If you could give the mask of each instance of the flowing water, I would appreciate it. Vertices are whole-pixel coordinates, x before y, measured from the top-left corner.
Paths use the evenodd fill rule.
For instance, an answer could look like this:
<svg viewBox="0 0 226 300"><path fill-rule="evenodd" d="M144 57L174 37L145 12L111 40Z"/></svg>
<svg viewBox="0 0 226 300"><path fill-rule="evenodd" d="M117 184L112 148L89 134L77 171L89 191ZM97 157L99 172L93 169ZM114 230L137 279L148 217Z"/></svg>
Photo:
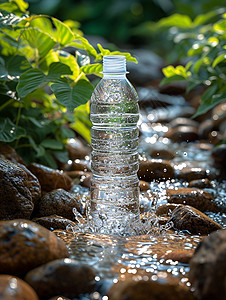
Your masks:
<svg viewBox="0 0 226 300"><path fill-rule="evenodd" d="M81 299L97 299L107 300L106 292L109 287L120 280L133 277L137 280L141 279L146 280L151 279L156 280L169 274L180 279L180 282L185 285L190 286L188 277L189 267L188 263L179 258L181 252L185 258L191 256L194 250L202 238L201 236L193 236L185 232L176 232L172 230L172 224L160 225L157 218L154 214L156 208L161 204L167 203L166 196L166 190L170 188L186 187L187 183L177 179L173 179L162 182L154 181L150 183L150 190L140 193L140 211L152 213L142 225L132 229L128 227L128 232L134 236L115 236L92 232L88 222L81 222L74 228L70 228L65 232L56 230L56 234L65 241L69 248L71 257L91 266L96 270L96 290L90 295L82 295ZM196 167L204 167L210 173L216 173L219 171L211 165L210 158L210 149L204 147L201 150L197 143L186 143L178 144L172 143L164 137L167 127L159 123L150 123L146 117L147 113L141 116L140 126L139 126L142 133L139 152L141 155L144 154L148 157L148 148L157 149L162 148L170 150L176 155L173 161L175 168L179 170L185 166ZM216 201L222 206L226 206L226 181L211 180L212 187L204 189L214 195ZM226 229L226 213L209 213L206 214L212 219L221 225ZM76 185L73 190L84 197L89 194L89 190ZM175 253L179 255L175 257L171 255ZM79 215L75 217L79 222Z"/></svg>

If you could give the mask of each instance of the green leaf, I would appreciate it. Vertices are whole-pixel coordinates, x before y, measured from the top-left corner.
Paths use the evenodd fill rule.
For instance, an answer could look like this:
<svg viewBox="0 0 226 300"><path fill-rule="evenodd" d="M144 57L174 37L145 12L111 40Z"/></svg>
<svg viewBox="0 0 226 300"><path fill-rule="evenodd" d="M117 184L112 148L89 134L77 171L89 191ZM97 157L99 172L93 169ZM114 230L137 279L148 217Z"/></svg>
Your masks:
<svg viewBox="0 0 226 300"><path fill-rule="evenodd" d="M213 30L219 34L223 34L226 33L226 20L222 20L224 21L220 21L214 24L213 26Z"/></svg>
<svg viewBox="0 0 226 300"><path fill-rule="evenodd" d="M0 9L0 28L5 28L12 29L12 27L20 23L25 17L25 16L21 18L12 13L2 9Z"/></svg>
<svg viewBox="0 0 226 300"><path fill-rule="evenodd" d="M80 68L82 72L84 72L86 74L95 74L93 73L97 74L100 73L103 69L103 68L102 64L98 63L94 64L91 64L83 66Z"/></svg>
<svg viewBox="0 0 226 300"><path fill-rule="evenodd" d="M206 23L215 17L218 13L216 10L214 11L215 10L208 12L207 13L198 15L194 20L193 23L197 26L201 25Z"/></svg>
<svg viewBox="0 0 226 300"><path fill-rule="evenodd" d="M69 128L65 127L62 127L61 129L61 133L63 137L63 139L74 138L75 136L75 135L74 131Z"/></svg>
<svg viewBox="0 0 226 300"><path fill-rule="evenodd" d="M91 142L91 135L90 128L87 128L84 124L84 123L79 120L75 120L77 121L73 124L71 124L71 128L81 135L90 145Z"/></svg>
<svg viewBox="0 0 226 300"><path fill-rule="evenodd" d="M198 80L194 82L189 82L187 86L186 91L188 93L197 86L201 84L203 82L200 80Z"/></svg>
<svg viewBox="0 0 226 300"><path fill-rule="evenodd" d="M205 101L209 101L210 98L211 100L211 98L216 92L218 88L217 84L212 84L214 85L209 86L204 93L203 92L202 99Z"/></svg>
<svg viewBox="0 0 226 300"><path fill-rule="evenodd" d="M8 118L0 118L0 141L5 142L11 142L19 138L19 137L23 137L26 136L26 132L24 128L17 126Z"/></svg>
<svg viewBox="0 0 226 300"><path fill-rule="evenodd" d="M213 62L212 67L214 68L221 62L225 60L226 60L226 53L225 53L223 54L222 54L215 58L215 60Z"/></svg>
<svg viewBox="0 0 226 300"><path fill-rule="evenodd" d="M165 78L160 82L160 86L161 86L168 83L176 81L186 80L183 76L179 75L173 75L173 76L166 78Z"/></svg>
<svg viewBox="0 0 226 300"><path fill-rule="evenodd" d="M207 112L218 104L222 102L226 101L226 93L223 93L215 95L207 100L204 100L202 96L202 102L200 106L199 105L197 112L191 117L194 118Z"/></svg>
<svg viewBox="0 0 226 300"><path fill-rule="evenodd" d="M77 42L73 42L69 45L72 46L82 49L86 50L87 53L96 58L98 56L97 52L93 46L88 42L88 40L81 36L77 34L74 35L75 40L79 41Z"/></svg>
<svg viewBox="0 0 226 300"><path fill-rule="evenodd" d="M67 162L69 160L68 151L54 151L53 154L55 158L59 161L63 163Z"/></svg>
<svg viewBox="0 0 226 300"><path fill-rule="evenodd" d="M90 98L92 94L93 90L93 86L92 85L89 81L82 79L81 78L74 86L70 86L69 84L65 82L57 83L51 85L51 89L55 95L58 101L68 109L72 111L77 107L81 105L86 103Z"/></svg>
<svg viewBox="0 0 226 300"><path fill-rule="evenodd" d="M132 57L130 53L126 53L118 51L112 51L114 52L109 51L111 50L105 49L99 44L97 44L98 47L100 51L101 55L101 58L99 55L98 59L102 59L103 56L108 55L121 55L125 56L127 61L131 61L133 62L138 63L137 59L134 57Z"/></svg>
<svg viewBox="0 0 226 300"><path fill-rule="evenodd" d="M73 74L69 66L61 62L53 62L49 67L49 71L47 76L47 80L52 81L53 81L59 78L64 75L71 75Z"/></svg>
<svg viewBox="0 0 226 300"><path fill-rule="evenodd" d="M62 142L52 139L46 139L42 141L40 145L46 148L57 150L59 150L63 149L64 146Z"/></svg>
<svg viewBox="0 0 226 300"><path fill-rule="evenodd" d="M74 35L70 28L65 24L59 20L55 18L52 18L54 24L56 28L56 31L55 36L57 40L60 44L60 45L64 46L68 44L73 41L74 37Z"/></svg>
<svg viewBox="0 0 226 300"><path fill-rule="evenodd" d="M31 66L30 64L25 57L17 55L14 56L4 57L5 60L3 60L3 57L0 61L0 80L13 80L17 81L19 76L25 71L31 68Z"/></svg>
<svg viewBox="0 0 226 300"><path fill-rule="evenodd" d="M30 93L34 91L41 86L45 82L46 76L41 70L34 68L32 69L27 71L23 73L20 77L19 82L17 86L17 91L19 96L23 98L24 97L28 95Z"/></svg>
<svg viewBox="0 0 226 300"><path fill-rule="evenodd" d="M157 24L158 28L165 27L171 27L175 26L181 28L191 28L192 26L192 21L189 16L185 15L178 14L174 14L168 17L164 18L162 18Z"/></svg>
<svg viewBox="0 0 226 300"><path fill-rule="evenodd" d="M20 10L22 12L26 12L26 10L28 7L30 5L22 0L14 0L9 2L15 2Z"/></svg>
<svg viewBox="0 0 226 300"><path fill-rule="evenodd" d="M54 46L56 43L56 42L50 35L39 30L35 28L28 28L22 33L21 38L26 41L27 41L30 46L35 49L37 49L39 54L40 58L44 57Z"/></svg>

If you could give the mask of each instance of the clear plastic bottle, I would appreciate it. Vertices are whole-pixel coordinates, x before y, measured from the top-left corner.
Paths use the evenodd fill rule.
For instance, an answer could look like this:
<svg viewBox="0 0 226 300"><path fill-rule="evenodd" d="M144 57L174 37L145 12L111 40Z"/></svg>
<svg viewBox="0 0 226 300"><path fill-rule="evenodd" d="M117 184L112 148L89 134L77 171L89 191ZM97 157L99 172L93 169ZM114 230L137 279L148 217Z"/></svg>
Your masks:
<svg viewBox="0 0 226 300"><path fill-rule="evenodd" d="M93 124L91 131L92 156L91 165L93 176L91 184L91 197L88 214L92 231L108 234L122 234L120 235L132 234L139 223L139 183L137 175L138 167L138 129L137 124L139 117L138 97L135 90L126 77L126 61L125 56L114 55L104 56L103 63L103 78L96 87L91 98L91 120Z"/></svg>

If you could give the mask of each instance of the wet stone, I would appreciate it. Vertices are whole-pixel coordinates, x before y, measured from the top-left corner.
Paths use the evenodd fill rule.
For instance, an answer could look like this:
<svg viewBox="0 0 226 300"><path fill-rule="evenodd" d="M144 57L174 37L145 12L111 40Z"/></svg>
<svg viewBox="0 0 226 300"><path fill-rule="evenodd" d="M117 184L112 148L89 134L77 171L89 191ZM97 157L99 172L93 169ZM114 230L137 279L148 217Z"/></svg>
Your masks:
<svg viewBox="0 0 226 300"><path fill-rule="evenodd" d="M206 191L200 189L192 188L180 188L176 189L167 189L166 193L167 193L168 202L171 203L189 205L203 212L205 211L209 211L216 212L220 210L215 201L213 196L209 193Z"/></svg>
<svg viewBox="0 0 226 300"><path fill-rule="evenodd" d="M87 161L83 160L81 160L77 159L65 165L64 168L65 171L78 171L91 172L91 170L89 166L88 165Z"/></svg>
<svg viewBox="0 0 226 300"><path fill-rule="evenodd" d="M120 281L116 284L112 286L108 292L109 300L135 300L139 299L158 300L162 299L173 300L177 299L180 300L193 300L195 299L192 293L186 287L181 285L179 279L175 278L170 280L165 272L161 272L158 274L151 277L155 280L151 280L146 276L139 276L132 278L134 279L129 279L124 281Z"/></svg>
<svg viewBox="0 0 226 300"><path fill-rule="evenodd" d="M141 180L140 179L139 184L140 191L146 191L150 189L149 183L145 181Z"/></svg>
<svg viewBox="0 0 226 300"><path fill-rule="evenodd" d="M194 253L194 251L188 250L179 251L175 250L176 251L166 253L166 254L161 257L166 261L169 260L177 261L182 263L187 264L189 263Z"/></svg>
<svg viewBox="0 0 226 300"><path fill-rule="evenodd" d="M180 126L173 128L169 129L167 133L166 132L165 137L170 139L174 142L179 142L177 143L184 142L190 142L195 141L199 139L198 133L198 129L192 126Z"/></svg>
<svg viewBox="0 0 226 300"><path fill-rule="evenodd" d="M25 165L26 165L26 164L22 158L18 155L14 149L7 144L1 143L0 144L0 154L5 157L4 158L9 160L15 163L19 163Z"/></svg>
<svg viewBox="0 0 226 300"><path fill-rule="evenodd" d="M42 190L47 191L51 191L55 189L61 188L66 190L70 190L72 187L72 182L71 178L64 173L58 170L55 170L37 163L33 163L29 165L29 169L38 179L41 185Z"/></svg>
<svg viewBox="0 0 226 300"><path fill-rule="evenodd" d="M214 123L215 126L219 127L222 123L226 121L226 102L224 102L219 104L213 109L212 114L212 119Z"/></svg>
<svg viewBox="0 0 226 300"><path fill-rule="evenodd" d="M193 187L201 189L204 188L211 188L212 186L211 181L210 183L209 179L205 178L206 179L199 179L190 181L188 187Z"/></svg>
<svg viewBox="0 0 226 300"><path fill-rule="evenodd" d="M84 176L80 179L80 183L79 184L84 187L86 188L90 188L91 186L92 173L88 173L88 172L84 175L86 176Z"/></svg>
<svg viewBox="0 0 226 300"><path fill-rule="evenodd" d="M30 190L34 181L29 179L27 173L22 168L10 161L4 159L0 159L0 219L8 220L18 218L25 218L29 219L33 211L34 205L32 199L32 194Z"/></svg>
<svg viewBox="0 0 226 300"><path fill-rule="evenodd" d="M68 298L61 295L57 295L59 296L55 296L48 299L49 300L72 300Z"/></svg>
<svg viewBox="0 0 226 300"><path fill-rule="evenodd" d="M198 210L193 207L186 205L180 205L179 207L174 210L170 219L169 218L169 222L172 221L174 225L174 228L180 231L188 231L192 234L195 234L206 235L212 232L223 228L207 216Z"/></svg>
<svg viewBox="0 0 226 300"><path fill-rule="evenodd" d="M10 221L0 221L0 269L2 273L17 275L22 275L26 273L30 270L40 265L56 259L68 257L68 251L66 246L63 241L59 239L56 235L45 228L33 222L25 220L12 220Z"/></svg>
<svg viewBox="0 0 226 300"><path fill-rule="evenodd" d="M177 208L180 204L169 203L165 203L167 204L160 205L156 208L156 212L155 212L157 216L170 216L172 214L173 210Z"/></svg>
<svg viewBox="0 0 226 300"><path fill-rule="evenodd" d="M197 128L199 127L199 123L193 120L188 118L187 118L180 117L176 118L169 123L170 127L173 128L180 126L191 126Z"/></svg>
<svg viewBox="0 0 226 300"><path fill-rule="evenodd" d="M213 149L212 154L211 154L215 164L216 164L217 167L224 168L226 167L226 145L224 144L221 145Z"/></svg>
<svg viewBox="0 0 226 300"><path fill-rule="evenodd" d="M56 215L51 215L49 216L37 218L32 219L33 222L37 223L42 226L52 231L53 230L61 229L65 231L67 226L72 226L73 228L76 224L76 223L70 220L60 216Z"/></svg>
<svg viewBox="0 0 226 300"><path fill-rule="evenodd" d="M138 177L139 179L147 181L156 180L167 180L171 178L174 178L174 169L168 161L157 159L147 159L145 160L141 160L139 164Z"/></svg>
<svg viewBox="0 0 226 300"><path fill-rule="evenodd" d="M213 299L222 300L226 299L226 237L226 230L220 230L210 234L209 236L204 238L196 250L195 253L190 262L190 269L189 278L192 284L195 289L195 294L198 299L213 300Z"/></svg>
<svg viewBox="0 0 226 300"><path fill-rule="evenodd" d="M175 158L175 156L171 151L164 149L156 149L158 150L154 150L150 152L150 156L154 158L167 159L171 160L171 159Z"/></svg>
<svg viewBox="0 0 226 300"><path fill-rule="evenodd" d="M206 178L209 176L204 168L197 168L193 167L193 168L186 167L184 168L176 171L176 177L185 181L188 181Z"/></svg>
<svg viewBox="0 0 226 300"><path fill-rule="evenodd" d="M49 298L59 294L68 297L77 297L81 294L89 293L93 291L95 274L92 268L88 266L84 265L73 259L60 259L48 263L41 266L32 270L26 275L25 279L34 289L37 293L40 298Z"/></svg>
<svg viewBox="0 0 226 300"><path fill-rule="evenodd" d="M60 216L68 219L74 221L75 219L73 211L73 208L77 209L80 213L81 211L80 204L77 200L77 196L73 193L70 193L62 189L58 189L53 191L52 191L45 194L40 200L36 210L35 213L37 217L43 217L52 215L56 214Z"/></svg>
<svg viewBox="0 0 226 300"><path fill-rule="evenodd" d="M69 141L67 145L68 155L69 153L69 159L73 161L73 160L78 159L84 159L85 157L85 156L89 155L90 151L89 149L85 147L81 141L79 139L75 138L76 139L69 139Z"/></svg>
<svg viewBox="0 0 226 300"><path fill-rule="evenodd" d="M13 276L7 275L0 275L0 299L5 300L14 300L12 299L19 300L38 300L38 297L36 293L31 286L30 286L24 281L23 280Z"/></svg>

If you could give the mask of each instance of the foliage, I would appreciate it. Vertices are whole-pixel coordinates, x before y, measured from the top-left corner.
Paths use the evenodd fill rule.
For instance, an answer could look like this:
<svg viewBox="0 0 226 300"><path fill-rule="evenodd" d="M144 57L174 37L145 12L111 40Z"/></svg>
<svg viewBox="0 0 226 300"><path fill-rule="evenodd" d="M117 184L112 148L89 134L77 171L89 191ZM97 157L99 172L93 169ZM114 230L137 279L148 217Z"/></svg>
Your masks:
<svg viewBox="0 0 226 300"><path fill-rule="evenodd" d="M199 115L205 113L218 104L226 100L226 48L225 44L226 38L226 9L222 8L205 14L199 15L192 21L190 17L183 15L175 14L158 22L156 26L160 28L170 28L170 34L175 44L179 46L181 51L174 51L175 59L185 58L186 60L185 66L180 65L175 67L171 65L163 69L165 77L161 83L162 84L168 83L177 80L185 80L188 82L187 91L192 89L201 84L206 87L205 91L201 98L201 103L194 117Z"/></svg>
<svg viewBox="0 0 226 300"><path fill-rule="evenodd" d="M28 4L22 0L0 1L0 95L0 141L10 143L23 157L27 162L36 161L43 163L52 167L56 167L55 158L62 162L67 160L67 153L65 146L67 139L75 137L74 130L80 133L86 140L90 141L89 105L87 103L93 91L93 86L85 74L94 73L99 75L102 68L101 60L104 54L124 54L128 60L137 62L129 53L111 52L99 45L97 50L83 37L75 22L70 20L63 22L47 15L30 15L28 11ZM71 48L73 54L66 51L67 47ZM91 56L95 64L89 63Z"/></svg>

